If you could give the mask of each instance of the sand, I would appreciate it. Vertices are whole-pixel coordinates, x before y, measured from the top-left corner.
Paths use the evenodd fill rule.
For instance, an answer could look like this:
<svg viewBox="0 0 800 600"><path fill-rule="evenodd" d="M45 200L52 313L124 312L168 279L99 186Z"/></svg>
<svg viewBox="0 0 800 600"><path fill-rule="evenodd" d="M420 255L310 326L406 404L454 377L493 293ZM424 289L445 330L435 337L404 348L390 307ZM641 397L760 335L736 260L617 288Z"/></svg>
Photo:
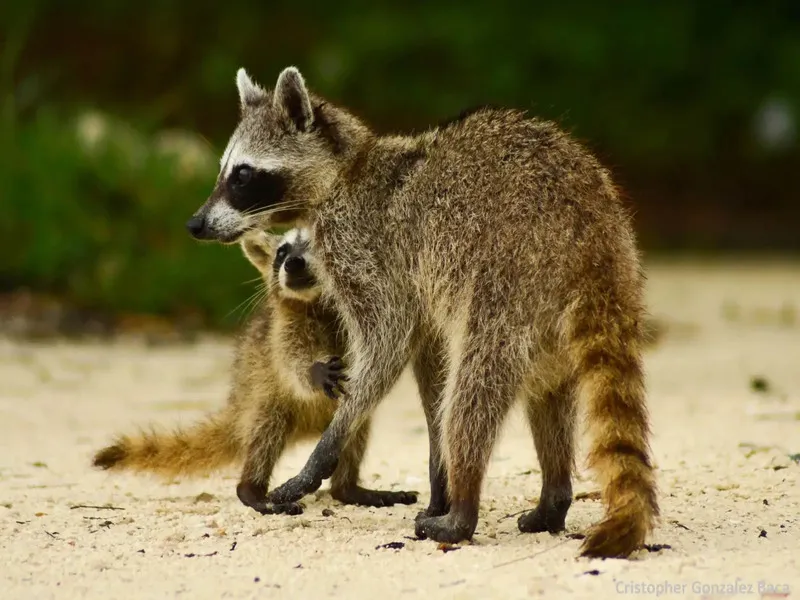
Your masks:
<svg viewBox="0 0 800 600"><path fill-rule="evenodd" d="M513 413L494 452L484 489L480 521L473 543L445 553L430 541L413 541L413 518L420 506L373 509L341 506L323 489L307 500L304 516L262 516L243 507L235 497L236 468L195 481L165 482L146 476L105 474L89 468L90 455L114 434L137 425L186 423L225 401L232 341L211 338L192 345L150 347L132 340L101 344L0 342L0 598L258 598L281 597L405 598L652 597L762 597L767 590L800 595L800 467L790 456L800 450L800 265L755 263L650 263L648 292L651 311L666 327L646 358L663 519L648 542L669 547L640 552L631 560L590 560L576 558L580 541L564 535L520 534L511 515L534 505L541 481L532 441L519 412ZM364 483L381 488L419 490L427 503L427 435L413 381L406 375L379 409L363 474ZM602 516L601 502L590 498L574 501L567 522L568 533L577 534ZM277 468L276 483L299 471L312 446L305 444L287 453ZM577 494L598 489L583 469L574 487ZM380 547L397 541L400 549Z"/></svg>

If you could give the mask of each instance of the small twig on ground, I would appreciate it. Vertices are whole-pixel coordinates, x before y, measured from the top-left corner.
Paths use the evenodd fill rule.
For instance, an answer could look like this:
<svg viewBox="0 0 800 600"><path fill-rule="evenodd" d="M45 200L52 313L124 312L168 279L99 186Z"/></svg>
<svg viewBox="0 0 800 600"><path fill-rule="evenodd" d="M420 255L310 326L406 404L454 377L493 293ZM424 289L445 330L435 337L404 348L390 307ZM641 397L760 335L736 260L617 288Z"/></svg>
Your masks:
<svg viewBox="0 0 800 600"><path fill-rule="evenodd" d="M83 509L106 510L116 510L120 511L125 510L125 508L117 507L109 505L105 506L87 505L74 505L69 508L72 509Z"/></svg>
<svg viewBox="0 0 800 600"><path fill-rule="evenodd" d="M674 520L670 522L675 526L682 529L689 531L691 531L691 529L676 520Z"/></svg>
<svg viewBox="0 0 800 600"><path fill-rule="evenodd" d="M502 521L506 519L515 517L527 512L532 509L526 509L515 513L507 514L499 519L498 518L498 522Z"/></svg>
<svg viewBox="0 0 800 600"><path fill-rule="evenodd" d="M566 539L550 547L530 555L525 556L502 563L493 566L490 568L494 569L510 565L515 563L534 558L540 555L548 552L571 541L570 539Z"/></svg>
<svg viewBox="0 0 800 600"><path fill-rule="evenodd" d="M52 533L46 530L43 531L49 536L54 539L58 539L57 534L58 536L58 532L54 532Z"/></svg>

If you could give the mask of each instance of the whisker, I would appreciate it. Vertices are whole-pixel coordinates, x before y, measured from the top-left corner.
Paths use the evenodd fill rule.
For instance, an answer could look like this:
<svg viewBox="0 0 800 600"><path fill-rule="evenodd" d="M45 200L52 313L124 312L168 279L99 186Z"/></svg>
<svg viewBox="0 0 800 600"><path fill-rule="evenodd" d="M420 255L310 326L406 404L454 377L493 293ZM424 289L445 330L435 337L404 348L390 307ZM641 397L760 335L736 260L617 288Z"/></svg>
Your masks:
<svg viewBox="0 0 800 600"><path fill-rule="evenodd" d="M233 312L237 311L241 308L240 322L249 317L252 313L265 299L269 297L272 293L279 285L279 281L274 281L270 283L263 281L261 285L258 286L256 292L238 306Z"/></svg>
<svg viewBox="0 0 800 600"><path fill-rule="evenodd" d="M244 305L250 301L253 297L257 295L258 291L244 300L228 313L225 316L226 319L236 312Z"/></svg>
<svg viewBox="0 0 800 600"><path fill-rule="evenodd" d="M243 216L255 216L265 214L297 209L297 208L301 208L307 205L305 201L293 201L295 202L281 204L274 206L263 208L257 208L243 212Z"/></svg>
<svg viewBox="0 0 800 600"><path fill-rule="evenodd" d="M254 295L242 311L241 317L240 321L247 319L252 313L261 303L267 296L267 295L264 291L260 291Z"/></svg>
<svg viewBox="0 0 800 600"><path fill-rule="evenodd" d="M243 310L240 319L240 323L250 317L255 307L259 306L261 301L263 300L263 295L259 294L253 298Z"/></svg>
<svg viewBox="0 0 800 600"><path fill-rule="evenodd" d="M212 150L216 150L215 149L213 145L204 135L200 134L198 134L198 138L203 142L204 142L207 147L208 148Z"/></svg>

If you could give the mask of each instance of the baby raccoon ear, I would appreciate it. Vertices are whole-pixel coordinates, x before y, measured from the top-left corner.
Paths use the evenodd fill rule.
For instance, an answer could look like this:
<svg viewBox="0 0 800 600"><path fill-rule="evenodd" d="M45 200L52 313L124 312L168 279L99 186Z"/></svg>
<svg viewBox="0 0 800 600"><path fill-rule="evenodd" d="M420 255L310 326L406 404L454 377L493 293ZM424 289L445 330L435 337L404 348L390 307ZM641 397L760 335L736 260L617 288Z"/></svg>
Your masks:
<svg viewBox="0 0 800 600"><path fill-rule="evenodd" d="M245 256L253 266L260 271L269 271L269 268L273 261L276 248L276 236L271 235L263 231L246 234L241 240L240 245Z"/></svg>
<svg viewBox="0 0 800 600"><path fill-rule="evenodd" d="M261 87L252 80L244 68L240 68L237 72L236 81L240 99L240 103L242 108L259 104L265 99L266 93Z"/></svg>
<svg viewBox="0 0 800 600"><path fill-rule="evenodd" d="M276 110L287 118L298 131L307 131L313 123L313 112L309 94L303 77L297 68L291 66L284 69L279 75L274 92L273 103Z"/></svg>

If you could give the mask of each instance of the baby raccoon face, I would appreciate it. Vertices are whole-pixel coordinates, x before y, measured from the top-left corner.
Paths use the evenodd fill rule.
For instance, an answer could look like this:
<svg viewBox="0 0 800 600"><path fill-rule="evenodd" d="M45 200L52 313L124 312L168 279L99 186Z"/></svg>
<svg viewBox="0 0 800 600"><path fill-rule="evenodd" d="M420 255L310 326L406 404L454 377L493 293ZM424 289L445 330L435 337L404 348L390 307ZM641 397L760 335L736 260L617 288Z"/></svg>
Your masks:
<svg viewBox="0 0 800 600"><path fill-rule="evenodd" d="M310 255L309 234L308 230L294 228L281 237L261 231L248 232L242 239L240 243L245 256L259 271L268 287L274 287L279 296L311 303L320 296L320 287L309 261Z"/></svg>
<svg viewBox="0 0 800 600"><path fill-rule="evenodd" d="M272 265L272 272L278 284L282 296L308 302L316 300L320 294L320 286L309 264L309 231L295 228L287 232L279 242Z"/></svg>

